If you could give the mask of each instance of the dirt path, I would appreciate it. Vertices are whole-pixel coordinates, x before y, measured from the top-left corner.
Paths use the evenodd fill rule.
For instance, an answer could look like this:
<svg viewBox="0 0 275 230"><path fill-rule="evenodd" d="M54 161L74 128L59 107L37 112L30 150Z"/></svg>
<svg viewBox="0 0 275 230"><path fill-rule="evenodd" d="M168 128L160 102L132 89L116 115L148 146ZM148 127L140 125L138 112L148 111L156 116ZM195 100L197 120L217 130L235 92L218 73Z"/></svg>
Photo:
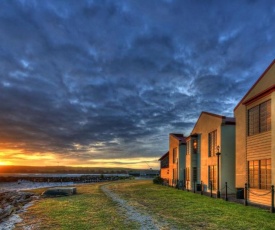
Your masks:
<svg viewBox="0 0 275 230"><path fill-rule="evenodd" d="M109 197L114 201L118 203L120 211L125 212L129 220L131 220L136 222L141 225L140 229L143 230L158 230L173 229L175 230L175 228L171 228L167 222L163 221L160 221L162 222L156 220L151 216L147 213L142 214L134 207L128 204L127 201L122 199L116 194L108 188L108 185L103 185L102 187L101 185L101 190Z"/></svg>

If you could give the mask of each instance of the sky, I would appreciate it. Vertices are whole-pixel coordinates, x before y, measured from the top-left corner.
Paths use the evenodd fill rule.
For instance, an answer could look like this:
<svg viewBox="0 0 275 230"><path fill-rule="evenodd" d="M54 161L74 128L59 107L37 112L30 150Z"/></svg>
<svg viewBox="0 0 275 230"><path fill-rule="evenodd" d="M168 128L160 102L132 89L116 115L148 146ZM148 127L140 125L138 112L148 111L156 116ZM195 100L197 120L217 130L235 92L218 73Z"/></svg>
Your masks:
<svg viewBox="0 0 275 230"><path fill-rule="evenodd" d="M238 1L202 0L100 0L96 1L88 0L49 0L45 1L25 0L0 0L0 165L61 165L103 167L146 168L159 168L158 160L168 149L168 141L169 133L182 133L188 137L202 110L226 116L233 116L234 107L275 58L275 1L257 0Z"/></svg>

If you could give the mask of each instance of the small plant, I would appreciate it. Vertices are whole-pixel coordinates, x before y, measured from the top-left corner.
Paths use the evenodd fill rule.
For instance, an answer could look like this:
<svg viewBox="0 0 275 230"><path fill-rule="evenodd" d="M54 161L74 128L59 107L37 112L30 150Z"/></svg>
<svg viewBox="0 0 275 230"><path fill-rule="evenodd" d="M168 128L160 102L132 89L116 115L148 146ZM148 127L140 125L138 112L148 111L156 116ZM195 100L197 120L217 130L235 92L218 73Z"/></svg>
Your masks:
<svg viewBox="0 0 275 230"><path fill-rule="evenodd" d="M156 184L163 184L163 180L160 176L156 176L153 180L153 183Z"/></svg>

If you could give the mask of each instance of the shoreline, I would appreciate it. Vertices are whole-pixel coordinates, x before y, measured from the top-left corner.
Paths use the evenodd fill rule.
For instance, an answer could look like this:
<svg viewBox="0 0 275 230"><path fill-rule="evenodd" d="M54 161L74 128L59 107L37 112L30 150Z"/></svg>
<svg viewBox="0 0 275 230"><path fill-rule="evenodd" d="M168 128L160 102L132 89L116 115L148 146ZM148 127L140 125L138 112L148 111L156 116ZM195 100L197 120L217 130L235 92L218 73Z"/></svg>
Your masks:
<svg viewBox="0 0 275 230"><path fill-rule="evenodd" d="M1 182L0 185L0 195L5 193L8 192L14 192L19 193L25 190L31 190L41 188L59 187L66 186L74 185L76 183L70 182L37 182L23 181L19 183L13 182ZM7 217L3 218L0 223L0 230L10 230L14 229L15 225L22 222L24 220L20 218L20 213L26 212L28 208L34 204L34 202L38 200L40 198L34 197L31 201L26 203L22 207L17 210L13 212ZM2 203L2 208L4 207Z"/></svg>
<svg viewBox="0 0 275 230"><path fill-rule="evenodd" d="M0 182L0 193L2 193L8 191L14 191L31 190L41 188L53 187L60 186L68 186L76 184L73 182L37 182L23 181L19 182L21 183L15 182Z"/></svg>

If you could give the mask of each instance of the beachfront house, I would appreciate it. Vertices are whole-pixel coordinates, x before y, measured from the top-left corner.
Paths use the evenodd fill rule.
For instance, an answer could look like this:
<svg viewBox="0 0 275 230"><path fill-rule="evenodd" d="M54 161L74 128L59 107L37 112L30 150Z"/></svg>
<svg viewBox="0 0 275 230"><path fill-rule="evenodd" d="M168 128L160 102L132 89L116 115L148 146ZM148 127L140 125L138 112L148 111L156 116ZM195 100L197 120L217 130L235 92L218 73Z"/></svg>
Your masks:
<svg viewBox="0 0 275 230"><path fill-rule="evenodd" d="M235 189L235 119L207 112L202 112L193 129L190 136L186 140L186 174L186 181L185 179L186 188L190 190L198 190L202 189L209 192L212 188L213 193L222 192L221 190L227 181L228 186ZM203 186L201 189L201 181Z"/></svg>
<svg viewBox="0 0 275 230"><path fill-rule="evenodd" d="M176 186L181 187L183 186L183 182L185 179L185 166L186 144L186 140L183 134L170 133L169 136L169 185L171 186L178 187Z"/></svg>
<svg viewBox="0 0 275 230"><path fill-rule="evenodd" d="M242 189L245 187L246 182L248 185L248 201L254 203L270 205L271 195L269 192L271 188L275 183L275 109L275 59L241 100L235 108L234 112L236 120L236 187Z"/></svg>
<svg viewBox="0 0 275 230"><path fill-rule="evenodd" d="M168 184L169 178L169 151L167 152L159 159L160 163L160 176L164 181L165 184Z"/></svg>

